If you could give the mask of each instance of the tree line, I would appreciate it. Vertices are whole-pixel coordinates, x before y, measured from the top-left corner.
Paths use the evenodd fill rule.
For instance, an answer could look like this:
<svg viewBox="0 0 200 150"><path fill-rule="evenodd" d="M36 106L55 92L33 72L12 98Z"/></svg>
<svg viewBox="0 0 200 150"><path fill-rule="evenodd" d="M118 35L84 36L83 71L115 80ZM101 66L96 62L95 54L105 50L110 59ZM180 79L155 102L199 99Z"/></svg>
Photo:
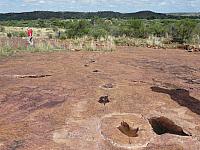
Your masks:
<svg viewBox="0 0 200 150"><path fill-rule="evenodd" d="M33 12L13 13L0 14L0 21L19 20L29 20L46 19L50 19L54 18L61 19L91 19L95 17L96 16L100 18L104 18L109 19L113 18L124 19L128 19L132 18L137 19L150 19L148 20L155 19L183 19L187 18L194 19L200 19L200 16L179 16L167 14L160 13L156 13L151 11L143 11L132 13L122 13L110 11L90 12L62 12L42 11L35 11Z"/></svg>

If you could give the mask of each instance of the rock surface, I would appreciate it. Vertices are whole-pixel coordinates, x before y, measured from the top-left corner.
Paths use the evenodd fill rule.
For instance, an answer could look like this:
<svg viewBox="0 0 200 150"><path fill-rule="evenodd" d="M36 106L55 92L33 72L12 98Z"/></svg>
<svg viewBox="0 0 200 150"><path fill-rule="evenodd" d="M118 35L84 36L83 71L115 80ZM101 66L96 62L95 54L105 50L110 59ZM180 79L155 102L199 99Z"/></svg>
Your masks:
<svg viewBox="0 0 200 150"><path fill-rule="evenodd" d="M129 149L144 150L200 150L200 87L199 83L200 75L200 70L199 53L189 53L179 50L167 50L119 47L117 51L108 53L100 52L59 52L43 54L37 53L33 54L27 53L18 55L0 60L0 150L8 150L12 149L19 150L123 150ZM148 119L154 117L162 117L166 117L182 128L184 132L192 136L183 136L166 133L161 135L156 134L149 123ZM135 128L139 127L138 137L128 137L118 130L118 127L122 121L127 122L131 127ZM107 94L110 102L105 105L98 103L99 97ZM51 75L40 78L29 78L29 75L39 76L44 75ZM113 85L113 88L102 88L102 85L108 84ZM28 78L15 78L16 76L24 76ZM93 73L94 70L102 70L97 73ZM87 63L89 63L88 67L83 66Z"/></svg>

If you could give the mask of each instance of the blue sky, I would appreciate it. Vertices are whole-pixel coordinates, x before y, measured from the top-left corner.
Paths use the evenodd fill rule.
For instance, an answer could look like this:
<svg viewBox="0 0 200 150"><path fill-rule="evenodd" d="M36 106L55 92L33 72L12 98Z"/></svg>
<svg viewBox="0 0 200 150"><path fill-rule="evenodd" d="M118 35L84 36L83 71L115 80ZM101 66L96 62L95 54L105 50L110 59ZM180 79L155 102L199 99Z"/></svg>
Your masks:
<svg viewBox="0 0 200 150"><path fill-rule="evenodd" d="M200 12L200 0L0 0L0 11L1 13L12 12L18 12L37 11L41 10L58 11L87 11L85 12L92 11L109 11L107 10L122 12L134 12L142 10L149 10L157 12Z"/></svg>

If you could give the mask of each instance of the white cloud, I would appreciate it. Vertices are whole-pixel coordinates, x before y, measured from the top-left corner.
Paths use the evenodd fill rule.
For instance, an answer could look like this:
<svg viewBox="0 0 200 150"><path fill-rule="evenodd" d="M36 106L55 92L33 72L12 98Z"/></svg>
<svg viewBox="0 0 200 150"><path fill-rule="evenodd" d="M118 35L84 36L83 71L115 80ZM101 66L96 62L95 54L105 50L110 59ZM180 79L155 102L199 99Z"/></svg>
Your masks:
<svg viewBox="0 0 200 150"><path fill-rule="evenodd" d="M150 10L158 12L187 12L200 11L200 0L12 0L14 1L8 0L0 0L0 11L4 12L23 11L45 10L62 11L97 11L110 10L122 12L133 12L143 10Z"/></svg>
<svg viewBox="0 0 200 150"><path fill-rule="evenodd" d="M58 3L56 4L62 3L66 3L70 4L74 3L79 4L103 4L101 5L109 4L113 6L120 5L120 4L125 5L141 7L146 6L150 6L148 7L155 6L153 7L162 6L183 6L187 7L188 6L197 7L197 5L200 5L200 0L165 0L111 0L113 1L105 0L21 0L25 3Z"/></svg>

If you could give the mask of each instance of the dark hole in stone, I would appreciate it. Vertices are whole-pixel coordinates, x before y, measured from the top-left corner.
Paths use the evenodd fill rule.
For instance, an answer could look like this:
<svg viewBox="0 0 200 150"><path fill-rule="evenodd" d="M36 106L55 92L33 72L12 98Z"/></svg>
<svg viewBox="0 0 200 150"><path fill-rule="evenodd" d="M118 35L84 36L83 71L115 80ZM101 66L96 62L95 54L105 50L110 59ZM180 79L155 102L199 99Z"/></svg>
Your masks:
<svg viewBox="0 0 200 150"><path fill-rule="evenodd" d="M53 75L21 75L23 76L19 76L19 78L43 78L48 77Z"/></svg>
<svg viewBox="0 0 200 150"><path fill-rule="evenodd" d="M181 106L187 107L189 109L193 112L198 114L199 116L200 114L200 100L195 98L191 96L190 97L190 92L188 90L184 89L170 89L161 87L153 86L155 87L151 87L151 88L153 92L162 93L170 95L171 99L178 103Z"/></svg>
<svg viewBox="0 0 200 150"><path fill-rule="evenodd" d="M109 83L107 84L106 84L101 87L106 88L110 89L114 87L113 84Z"/></svg>
<svg viewBox="0 0 200 150"><path fill-rule="evenodd" d="M87 64L83 65L86 67L89 67L89 65Z"/></svg>
<svg viewBox="0 0 200 150"><path fill-rule="evenodd" d="M97 62L93 59L92 59L88 62L90 63L94 63Z"/></svg>
<svg viewBox="0 0 200 150"><path fill-rule="evenodd" d="M95 70L92 72L96 73L101 72L99 70Z"/></svg>
<svg viewBox="0 0 200 150"><path fill-rule="evenodd" d="M98 102L105 105L110 102L108 96L102 96L100 97Z"/></svg>
<svg viewBox="0 0 200 150"><path fill-rule="evenodd" d="M166 133L178 135L183 136L191 136L189 135L183 131L183 129L179 126L174 123L174 122L167 118L162 116L163 117L154 117L149 119L149 123L150 123L152 127L154 132L159 135L165 134Z"/></svg>
<svg viewBox="0 0 200 150"><path fill-rule="evenodd" d="M129 126L129 124L123 121L122 123L121 121L121 125L118 127L117 128L125 135L129 137L138 137L138 134L139 128L133 128Z"/></svg>

